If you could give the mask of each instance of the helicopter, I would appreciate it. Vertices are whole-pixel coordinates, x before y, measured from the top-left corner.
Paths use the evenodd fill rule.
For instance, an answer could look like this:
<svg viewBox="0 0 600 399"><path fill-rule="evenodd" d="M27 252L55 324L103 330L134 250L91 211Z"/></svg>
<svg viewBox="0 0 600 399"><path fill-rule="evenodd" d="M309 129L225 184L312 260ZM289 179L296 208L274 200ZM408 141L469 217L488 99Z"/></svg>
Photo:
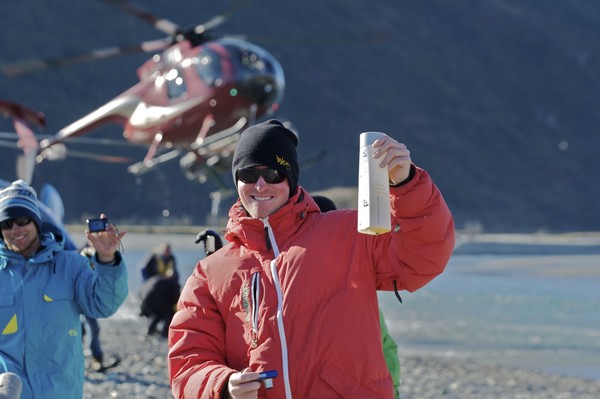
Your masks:
<svg viewBox="0 0 600 399"><path fill-rule="evenodd" d="M238 1L226 12L190 29L185 29L170 21L159 18L138 6L123 0L100 0L143 20L168 36L162 39L147 41L135 46L95 50L85 54L59 58L24 61L0 66L0 71L8 76L17 76L59 66L140 52L150 52L155 54L136 70L139 82L103 105L61 129L53 136L43 139L35 149L35 162L40 163L46 160L63 159L66 155L66 143L107 123L115 123L123 126L123 136L131 145L148 147L143 159L128 166L128 171L135 175L142 175L163 163L178 158L185 176L190 180L203 183L210 179L217 186L219 193L229 190L220 175L229 170L234 149L243 130L264 116L270 115L279 109L285 88L285 77L279 61L265 49L240 37L215 35L212 31L246 1Z"/></svg>

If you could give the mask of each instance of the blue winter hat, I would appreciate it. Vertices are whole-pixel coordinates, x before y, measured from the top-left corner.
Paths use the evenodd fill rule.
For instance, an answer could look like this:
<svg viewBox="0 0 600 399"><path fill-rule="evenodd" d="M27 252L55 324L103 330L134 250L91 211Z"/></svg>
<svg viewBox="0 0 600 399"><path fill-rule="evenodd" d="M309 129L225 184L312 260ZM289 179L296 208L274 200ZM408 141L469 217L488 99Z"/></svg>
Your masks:
<svg viewBox="0 0 600 399"><path fill-rule="evenodd" d="M0 223L8 220L23 216L30 217L36 224L39 233L41 224L41 216L37 199L36 191L23 180L16 180L11 185L0 191Z"/></svg>

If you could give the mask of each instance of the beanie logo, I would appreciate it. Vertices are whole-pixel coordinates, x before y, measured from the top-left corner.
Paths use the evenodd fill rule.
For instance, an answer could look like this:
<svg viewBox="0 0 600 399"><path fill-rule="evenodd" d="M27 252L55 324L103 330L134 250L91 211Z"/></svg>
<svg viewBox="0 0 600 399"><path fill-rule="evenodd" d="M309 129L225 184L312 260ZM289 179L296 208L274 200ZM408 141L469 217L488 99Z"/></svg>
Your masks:
<svg viewBox="0 0 600 399"><path fill-rule="evenodd" d="M0 191L0 216L5 220L10 217L27 215L31 217L39 228L40 224L40 212L38 207L36 194L34 189L28 186L28 184L22 180L17 180L8 187ZM17 216L13 208L22 208Z"/></svg>
<svg viewBox="0 0 600 399"><path fill-rule="evenodd" d="M290 163L282 157L276 155L276 160L278 164L284 167L288 170L292 169L291 168Z"/></svg>
<svg viewBox="0 0 600 399"><path fill-rule="evenodd" d="M12 197L23 197L28 198L33 201L35 201L36 197L34 193L33 194L30 190L24 189L6 189L0 194L0 198L2 199Z"/></svg>

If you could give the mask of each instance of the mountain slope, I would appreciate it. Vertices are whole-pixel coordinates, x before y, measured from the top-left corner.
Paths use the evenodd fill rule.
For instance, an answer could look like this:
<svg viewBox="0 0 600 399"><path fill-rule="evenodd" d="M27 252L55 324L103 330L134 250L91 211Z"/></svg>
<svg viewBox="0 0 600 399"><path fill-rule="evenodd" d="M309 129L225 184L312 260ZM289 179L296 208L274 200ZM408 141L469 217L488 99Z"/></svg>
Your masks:
<svg viewBox="0 0 600 399"><path fill-rule="evenodd" d="M286 93L279 116L293 121L300 134L299 158L305 160L325 148L329 155L316 166L301 171L301 184L311 191L357 185L358 135L363 130L381 130L408 144L414 161L431 173L455 215L458 228L479 228L490 232L600 230L600 188L597 181L600 162L597 156L600 96L600 52L597 44L600 32L600 4L587 1L439 0L417 2L385 0L374 2L347 1L309 2L298 4L267 0L249 3L217 30L223 33L243 33L255 38L281 61L287 78ZM211 206L207 195L215 187L188 183L175 163L138 180L126 174L125 165L106 165L72 160L41 166L35 181L49 180L64 194L68 219L81 220L83 215L106 211L111 217L138 223L202 223ZM42 55L49 56L82 51L91 47L130 44L162 36L150 27L99 2L76 4L63 0L47 3L25 0L16 4L1 4L0 63ZM48 117L50 130L54 131L119 94L135 82L135 69L149 56L141 55L48 71L25 78L0 78L0 96L43 110ZM224 10L229 2L217 4L206 2L139 0L148 9L185 26L197 24ZM12 171L14 151L1 150L2 171ZM117 138L118 127L106 127L94 135ZM383 40L365 40L372 32L385 32ZM163 217L163 209L170 211L168 220Z"/></svg>

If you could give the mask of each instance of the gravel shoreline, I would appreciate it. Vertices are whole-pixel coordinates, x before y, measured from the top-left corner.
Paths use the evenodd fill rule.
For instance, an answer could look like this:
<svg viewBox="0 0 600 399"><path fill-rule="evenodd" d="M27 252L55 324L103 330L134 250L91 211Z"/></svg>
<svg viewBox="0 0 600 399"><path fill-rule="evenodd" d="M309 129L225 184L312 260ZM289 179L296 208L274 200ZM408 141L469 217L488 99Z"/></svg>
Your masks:
<svg viewBox="0 0 600 399"><path fill-rule="evenodd" d="M400 349L400 358L402 375L401 398L406 399L594 399L600 398L600 381L556 375L530 370L478 363L464 359L436 357L426 354L403 354ZM145 336L146 320L136 316L139 302L135 294L131 294L122 307L112 318L100 320L102 345L106 356L117 355L123 360L119 365L103 373L86 370L84 399L113 398L140 399L163 399L172 398L168 380L167 359L167 343L165 339Z"/></svg>
<svg viewBox="0 0 600 399"><path fill-rule="evenodd" d="M500 365L484 364L465 358L435 356L428 352L399 349L402 376L401 399L600 399L600 380L589 380ZM119 365L103 373L86 370L84 390L84 399L110 398L143 399L163 399L172 398L168 380L167 359L167 343L165 339L145 336L146 319L138 317L139 301L136 292L131 292L125 303L113 317L100 320L102 346L106 356L117 355L123 360ZM485 236L465 239L457 252L472 253L489 252L491 247L499 252L515 252L515 245L519 244L517 253L546 253L549 247L563 254L598 252L600 235L596 234L590 237L586 235L562 236L558 242L556 236L526 236L527 240L519 236L508 236L503 240L495 237L484 240ZM168 241L178 248L196 248L189 234L143 234L132 232L125 239L127 248L150 248L164 241ZM595 269L584 274L596 275L600 270Z"/></svg>

